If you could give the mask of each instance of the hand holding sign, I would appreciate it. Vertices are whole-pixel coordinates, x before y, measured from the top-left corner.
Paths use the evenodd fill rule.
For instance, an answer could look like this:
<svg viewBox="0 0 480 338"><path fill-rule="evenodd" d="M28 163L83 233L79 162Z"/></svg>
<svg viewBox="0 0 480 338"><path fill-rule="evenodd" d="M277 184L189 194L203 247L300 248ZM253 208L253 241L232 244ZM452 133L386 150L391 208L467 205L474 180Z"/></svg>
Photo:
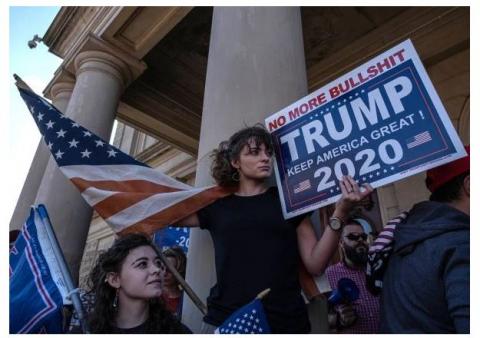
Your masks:
<svg viewBox="0 0 480 338"><path fill-rule="evenodd" d="M340 182L340 187L342 194L341 198L336 202L335 210L333 216L346 220L350 212L355 205L357 203L365 198L373 192L373 189L371 185L367 183L362 185L364 189L363 191L356 181L350 176L343 176Z"/></svg>
<svg viewBox="0 0 480 338"><path fill-rule="evenodd" d="M335 202L353 187L350 183L346 184L340 183L342 177L348 175L362 183L370 183L374 187L379 187L464 156L463 146L411 42L408 40L377 56L321 88L267 118L265 122L274 142L276 163L275 170L279 190L282 196L282 207L285 218L289 218ZM342 206L350 198L342 197Z"/></svg>

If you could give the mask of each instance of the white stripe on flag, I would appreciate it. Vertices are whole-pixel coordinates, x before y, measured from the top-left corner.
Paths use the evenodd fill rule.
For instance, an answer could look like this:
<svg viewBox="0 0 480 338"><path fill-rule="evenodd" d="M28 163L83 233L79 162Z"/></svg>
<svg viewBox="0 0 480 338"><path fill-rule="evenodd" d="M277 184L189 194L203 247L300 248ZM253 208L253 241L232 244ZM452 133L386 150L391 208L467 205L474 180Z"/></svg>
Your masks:
<svg viewBox="0 0 480 338"><path fill-rule="evenodd" d="M59 167L68 178L79 178L92 181L102 181L106 180L111 181L142 180L149 181L182 190L189 190L193 188L191 186L178 181L162 173L151 168L137 165L72 165Z"/></svg>
<svg viewBox="0 0 480 338"><path fill-rule="evenodd" d="M186 191L182 191L156 194L141 201L125 209L106 219L106 222L110 224L113 227L115 232L119 232L130 226L139 222L176 204L200 193L205 190L209 189L211 187L207 187L203 188L199 188Z"/></svg>
<svg viewBox="0 0 480 338"><path fill-rule="evenodd" d="M111 196L118 193L119 192L99 189L94 187L90 187L85 190L81 193L82 196L86 201L89 205L93 206Z"/></svg>

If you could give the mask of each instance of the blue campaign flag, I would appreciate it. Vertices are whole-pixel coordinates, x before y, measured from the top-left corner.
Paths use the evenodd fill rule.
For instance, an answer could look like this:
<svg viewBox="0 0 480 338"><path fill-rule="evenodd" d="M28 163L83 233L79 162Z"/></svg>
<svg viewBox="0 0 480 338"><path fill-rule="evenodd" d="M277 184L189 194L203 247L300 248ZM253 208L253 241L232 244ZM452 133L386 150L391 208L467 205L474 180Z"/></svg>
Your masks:
<svg viewBox="0 0 480 338"><path fill-rule="evenodd" d="M154 235L154 241L157 246L162 250L167 248L176 246L181 248L185 254L187 254L189 245L189 239L190 229L186 227L179 227L169 226L169 227L156 231Z"/></svg>
<svg viewBox="0 0 480 338"><path fill-rule="evenodd" d="M63 327L62 306L71 303L67 298L67 287L54 254L52 246L43 223L42 215L32 206L30 214L10 252L9 258L10 286L10 333L63 333Z"/></svg>
<svg viewBox="0 0 480 338"><path fill-rule="evenodd" d="M239 309L223 322L224 323L215 330L215 334L269 334L271 331L265 314L261 299L256 298L255 300Z"/></svg>

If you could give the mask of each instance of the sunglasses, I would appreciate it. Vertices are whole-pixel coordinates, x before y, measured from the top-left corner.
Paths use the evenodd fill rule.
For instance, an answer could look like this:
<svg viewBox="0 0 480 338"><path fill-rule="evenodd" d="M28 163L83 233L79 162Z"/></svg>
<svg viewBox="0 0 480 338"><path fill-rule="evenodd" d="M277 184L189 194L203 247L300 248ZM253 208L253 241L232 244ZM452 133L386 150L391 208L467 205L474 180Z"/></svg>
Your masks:
<svg viewBox="0 0 480 338"><path fill-rule="evenodd" d="M366 241L368 236L366 236L368 235L363 233L361 234L355 234L351 233L345 236L345 237L350 240L354 241L358 241L360 238L364 241Z"/></svg>

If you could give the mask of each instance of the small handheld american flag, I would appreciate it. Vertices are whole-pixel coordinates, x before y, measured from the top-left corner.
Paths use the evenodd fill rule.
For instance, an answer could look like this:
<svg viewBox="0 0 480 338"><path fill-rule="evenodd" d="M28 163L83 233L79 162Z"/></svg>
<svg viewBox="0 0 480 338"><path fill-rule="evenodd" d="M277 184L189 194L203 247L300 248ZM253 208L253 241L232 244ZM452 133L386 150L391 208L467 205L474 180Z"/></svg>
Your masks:
<svg viewBox="0 0 480 338"><path fill-rule="evenodd" d="M267 289L259 294L252 302L244 306L236 311L219 326L215 331L216 334L267 334L271 332L264 310L261 299L271 290Z"/></svg>

